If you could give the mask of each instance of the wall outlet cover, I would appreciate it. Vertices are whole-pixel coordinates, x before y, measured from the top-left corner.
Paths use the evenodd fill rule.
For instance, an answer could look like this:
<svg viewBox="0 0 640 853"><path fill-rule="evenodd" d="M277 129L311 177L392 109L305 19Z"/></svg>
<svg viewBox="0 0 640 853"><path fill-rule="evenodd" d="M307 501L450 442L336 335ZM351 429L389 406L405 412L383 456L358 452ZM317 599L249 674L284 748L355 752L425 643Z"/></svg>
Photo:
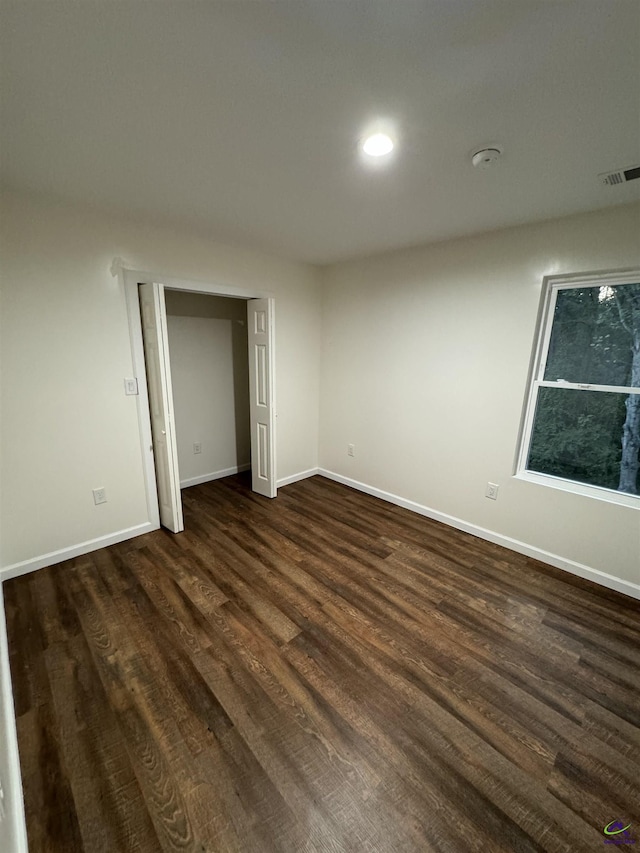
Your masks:
<svg viewBox="0 0 640 853"><path fill-rule="evenodd" d="M488 482L485 494L486 497L493 500L497 500L498 495L499 485L494 483Z"/></svg>

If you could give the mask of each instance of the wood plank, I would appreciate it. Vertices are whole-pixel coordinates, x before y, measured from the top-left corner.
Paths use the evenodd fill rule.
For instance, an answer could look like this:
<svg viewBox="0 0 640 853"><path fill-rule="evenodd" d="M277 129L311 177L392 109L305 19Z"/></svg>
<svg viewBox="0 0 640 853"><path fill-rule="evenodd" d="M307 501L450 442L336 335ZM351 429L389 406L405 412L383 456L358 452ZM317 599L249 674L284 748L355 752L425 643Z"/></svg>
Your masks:
<svg viewBox="0 0 640 853"><path fill-rule="evenodd" d="M341 853L348 851L435 853L593 850L604 844L603 825L624 817L640 843L640 603L318 476L287 486L273 502L251 492L245 474L193 487L183 493L186 531L176 536L160 530L3 584L30 852L185 851L217 853Z"/></svg>

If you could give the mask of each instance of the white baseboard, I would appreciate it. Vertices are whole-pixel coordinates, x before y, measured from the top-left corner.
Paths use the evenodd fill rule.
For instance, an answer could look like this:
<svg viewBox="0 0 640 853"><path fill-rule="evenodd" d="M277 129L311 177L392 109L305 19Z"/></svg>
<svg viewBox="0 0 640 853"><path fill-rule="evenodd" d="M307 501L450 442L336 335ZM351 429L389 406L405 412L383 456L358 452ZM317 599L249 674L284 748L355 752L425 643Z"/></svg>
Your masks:
<svg viewBox="0 0 640 853"><path fill-rule="evenodd" d="M211 481L232 475L244 471L251 470L250 462L243 465L232 467L200 476L181 480L180 485L181 489ZM309 477L318 474L318 468L312 468L277 480L277 487L279 488Z"/></svg>
<svg viewBox="0 0 640 853"><path fill-rule="evenodd" d="M180 489L186 488L225 477L245 471L250 470L250 463L246 463L237 466L233 466L228 468L186 479L180 481Z"/></svg>
<svg viewBox="0 0 640 853"><path fill-rule="evenodd" d="M312 468L277 480L277 487L279 488L304 479L317 475L319 472L319 468Z"/></svg>
<svg viewBox="0 0 640 853"><path fill-rule="evenodd" d="M0 808L4 808L4 818L0 823L0 849L17 853L28 853L23 794L11 681L2 583L0 581L0 741L3 745L4 760L0 765L0 776L2 780L4 795L3 804Z"/></svg>
<svg viewBox="0 0 640 853"><path fill-rule="evenodd" d="M149 522L145 523L94 539L87 541L4 567L0 569L0 582L91 552L158 529L158 525L154 525Z"/></svg>
<svg viewBox="0 0 640 853"><path fill-rule="evenodd" d="M453 516L435 510L399 496L368 485L325 469L319 468L317 474L432 519L440 522L516 552L535 559L634 598L640 599L640 584L636 584L582 564L475 525Z"/></svg>

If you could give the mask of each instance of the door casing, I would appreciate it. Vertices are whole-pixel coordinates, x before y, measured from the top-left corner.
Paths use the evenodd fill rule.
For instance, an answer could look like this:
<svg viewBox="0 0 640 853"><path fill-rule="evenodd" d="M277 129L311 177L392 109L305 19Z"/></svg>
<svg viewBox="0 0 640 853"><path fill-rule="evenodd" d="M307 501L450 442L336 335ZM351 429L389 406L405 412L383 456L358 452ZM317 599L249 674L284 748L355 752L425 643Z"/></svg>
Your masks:
<svg viewBox="0 0 640 853"><path fill-rule="evenodd" d="M170 289L193 293L214 295L245 300L256 299L269 299L275 301L274 292L266 290L238 288L227 285L183 279L133 268L120 258L115 258L111 266L111 272L118 279L126 298L133 373L138 382L137 411L148 517L155 530L160 527L160 520L148 394L145 366L141 319L137 284L158 282ZM273 329L272 376L272 392L271 401L274 427L276 422L275 328ZM273 448L273 477L277 481L277 462L274 435Z"/></svg>

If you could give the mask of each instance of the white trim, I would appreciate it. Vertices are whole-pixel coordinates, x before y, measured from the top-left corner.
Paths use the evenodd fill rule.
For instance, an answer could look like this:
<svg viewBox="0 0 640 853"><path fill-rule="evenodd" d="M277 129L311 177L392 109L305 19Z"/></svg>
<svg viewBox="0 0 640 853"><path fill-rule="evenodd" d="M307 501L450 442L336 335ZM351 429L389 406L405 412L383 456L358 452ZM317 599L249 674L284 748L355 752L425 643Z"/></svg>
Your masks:
<svg viewBox="0 0 640 853"><path fill-rule="evenodd" d="M140 443L140 449L142 458L148 518L149 522L157 527L160 525L159 505L151 429L150 413L142 331L142 324L137 281L131 282L128 271L121 266L118 273L119 281L124 291L127 310L133 372L138 384L138 393L136 397L137 415Z"/></svg>
<svg viewBox="0 0 640 853"><path fill-rule="evenodd" d="M542 380L544 376L544 371L548 356L553 326L553 322L558 295L560 289L557 284L550 280L545 280L544 288L545 290L545 305L543 318L542 320L544 333L540 343L533 380L538 382Z"/></svg>
<svg viewBox="0 0 640 853"><path fill-rule="evenodd" d="M4 731L0 732L0 737L5 743L7 755L7 764L2 770L5 795L4 803L6 824L4 830L8 836L13 853L28 853L27 837L21 774L10 671L2 582L0 580L0 701L2 705L1 717L4 721Z"/></svg>
<svg viewBox="0 0 640 853"><path fill-rule="evenodd" d="M534 353L528 381L514 473L517 478L545 485L627 506L637 505L638 498L614 490L597 487L564 478L532 471L527 466L534 424L539 387L551 387L587 391L638 394L640 390L629 386L610 386L560 381L552 382L544 380L544 376L553 325L555 305L559 291L583 287L614 286L637 283L640 279L640 268L621 271L550 276L543 278L542 295L535 335Z"/></svg>
<svg viewBox="0 0 640 853"><path fill-rule="evenodd" d="M620 592L636 599L640 599L640 584L635 584L582 564L486 529L396 495L368 485L325 469L319 467L318 474L350 487L445 524L516 552L541 561L610 589Z"/></svg>
<svg viewBox="0 0 640 853"><path fill-rule="evenodd" d="M7 566L0 569L0 581L5 581L12 578L89 553L96 550L116 544L154 530L159 529L160 525L149 522L145 523L61 549L24 561Z"/></svg>
<svg viewBox="0 0 640 853"><path fill-rule="evenodd" d="M268 298L274 296L274 292L270 290L261 290L241 288L226 284L179 278L167 275L161 272L136 269L131 266L121 258L114 258L111 267L112 275L122 277L123 282L128 286L132 284L157 282L162 283L166 288L196 293L201 293L225 296L232 298L248 299L255 298Z"/></svg>
<svg viewBox="0 0 640 853"><path fill-rule="evenodd" d="M156 530L159 526L159 508L148 398L148 392L138 292L138 283L159 283L168 289L248 300L259 298L271 299L275 302L273 290L239 288L230 285L176 278L165 274L134 269L122 258L116 256L111 265L112 276L117 276L124 293L127 308L133 375L138 380L137 410L148 516L149 522ZM272 331L273 348L272 380L275 388L275 325ZM277 472L277 464L274 427L274 467ZM275 413L275 389L272 403Z"/></svg>
<svg viewBox="0 0 640 853"><path fill-rule="evenodd" d="M147 371L156 374L155 381L150 384L145 374L150 402L149 412L156 474L160 477L158 469L162 470L166 480L161 499L159 489L157 494L160 523L175 534L184 531L184 520L179 481L179 469L170 358L164 284L154 282L137 286L142 320L142 327L148 331L148 337L142 334Z"/></svg>
<svg viewBox="0 0 640 853"><path fill-rule="evenodd" d="M621 506L625 506L640 511L640 496L570 480L559 477L530 470L523 470L514 475L514 479L546 486L570 493L611 503Z"/></svg>
<svg viewBox="0 0 640 853"><path fill-rule="evenodd" d="M611 271L561 274L545 276L544 281L549 283L553 287L565 289L569 287L576 288L597 286L601 284L610 286L637 283L640 272L640 268L634 267L629 267L623 269Z"/></svg>
<svg viewBox="0 0 640 853"><path fill-rule="evenodd" d="M293 483L316 475L319 473L319 469L317 468L312 468L277 480L277 487L279 488Z"/></svg>
<svg viewBox="0 0 640 853"><path fill-rule="evenodd" d="M270 322L269 371L271 414L271 422L270 449L272 470L273 490L273 498L277 497L278 482L277 481L277 395L276 372L276 301L274 297L268 297Z"/></svg>
<svg viewBox="0 0 640 853"><path fill-rule="evenodd" d="M574 390L597 392L616 393L631 395L640 395L640 387L605 385L582 383L576 383L563 380L538 380L538 387L558 388Z"/></svg>
<svg viewBox="0 0 640 853"><path fill-rule="evenodd" d="M241 465L233 466L228 468L186 479L180 481L180 488L182 489L212 481L249 470L251 466L249 462Z"/></svg>

